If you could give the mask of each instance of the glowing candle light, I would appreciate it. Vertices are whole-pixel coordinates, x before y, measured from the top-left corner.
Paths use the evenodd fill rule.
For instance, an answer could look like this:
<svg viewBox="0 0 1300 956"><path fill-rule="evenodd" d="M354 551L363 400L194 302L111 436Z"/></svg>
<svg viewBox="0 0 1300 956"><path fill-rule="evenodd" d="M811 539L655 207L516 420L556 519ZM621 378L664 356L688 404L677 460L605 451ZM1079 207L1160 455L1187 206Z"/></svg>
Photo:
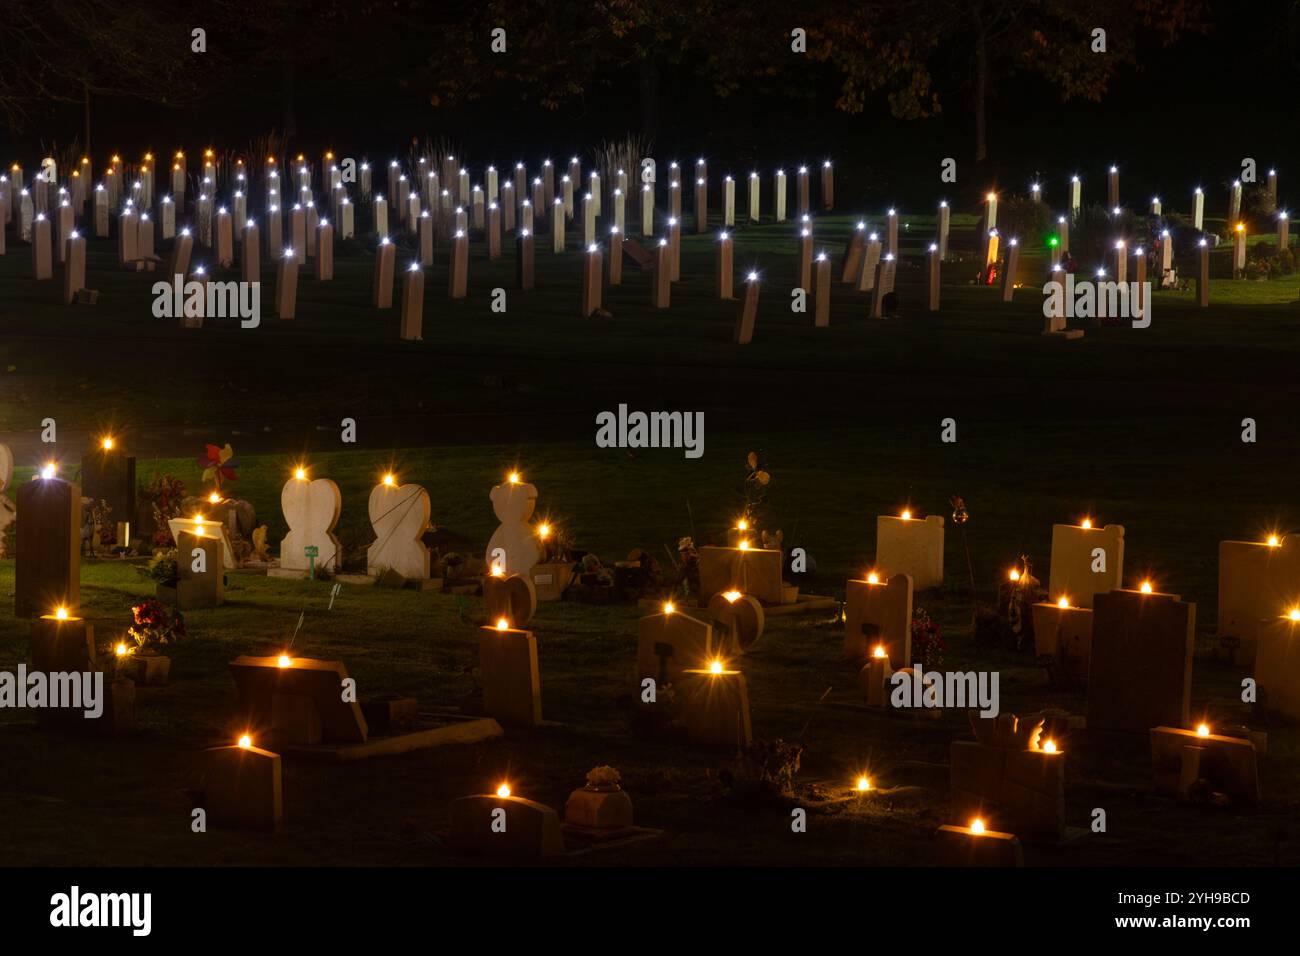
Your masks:
<svg viewBox="0 0 1300 956"><path fill-rule="evenodd" d="M496 628L500 631L504 631L509 629L509 621L504 617L497 619Z"/></svg>
<svg viewBox="0 0 1300 956"><path fill-rule="evenodd" d="M69 613L66 607L62 606L58 606L54 612L54 617L58 620L69 620Z"/></svg>
<svg viewBox="0 0 1300 956"><path fill-rule="evenodd" d="M238 746L243 749L249 749L252 745L252 741L250 735L244 734L238 739Z"/></svg>
<svg viewBox="0 0 1300 956"><path fill-rule="evenodd" d="M57 465L53 462L47 462L42 469L40 473L41 478L46 479L53 479L57 472Z"/></svg>
<svg viewBox="0 0 1300 956"><path fill-rule="evenodd" d="M520 476L518 472L510 472L507 481L511 484L518 484L520 481Z"/></svg>
<svg viewBox="0 0 1300 956"><path fill-rule="evenodd" d="M731 603L735 603L742 595L742 593L736 590L730 590L723 593L724 599Z"/></svg>
<svg viewBox="0 0 1300 956"><path fill-rule="evenodd" d="M504 577L505 573L504 568L499 564L494 564L490 571L491 576L496 577Z"/></svg>
<svg viewBox="0 0 1300 956"><path fill-rule="evenodd" d="M511 796L511 787L506 783L501 783L497 789L496 793L498 797L506 798Z"/></svg>
<svg viewBox="0 0 1300 956"><path fill-rule="evenodd" d="M1084 518L1081 522L1080 527L1086 530L1092 528L1092 523L1090 518Z"/></svg>
<svg viewBox="0 0 1300 956"><path fill-rule="evenodd" d="M213 491L209 496L209 503L216 504L220 502L221 498L219 492Z"/></svg>
<svg viewBox="0 0 1300 956"><path fill-rule="evenodd" d="M116 655L120 657L125 656L128 650L125 643L119 642L116 646L115 651Z"/></svg>
<svg viewBox="0 0 1300 956"><path fill-rule="evenodd" d="M306 471L304 467L299 467L295 469L294 475L295 479L300 480L306 480Z"/></svg>
<svg viewBox="0 0 1300 956"><path fill-rule="evenodd" d="M291 666L291 658L286 654L282 654L278 657L277 664L279 668L287 668Z"/></svg>
<svg viewBox="0 0 1300 956"><path fill-rule="evenodd" d="M114 446L114 439L111 437L105 437L101 443L102 450L112 450Z"/></svg>
<svg viewBox="0 0 1300 956"><path fill-rule="evenodd" d="M1151 583L1148 581L1143 581L1140 586L1140 591L1145 594L1149 594L1153 591Z"/></svg>
<svg viewBox="0 0 1300 956"><path fill-rule="evenodd" d="M875 571L868 573L867 580L868 583L874 585L879 583L879 576Z"/></svg>
<svg viewBox="0 0 1300 956"><path fill-rule="evenodd" d="M745 519L741 519L737 522L736 529L742 531L748 531L748 523Z"/></svg>
<svg viewBox="0 0 1300 956"><path fill-rule="evenodd" d="M1280 540L1276 533L1268 536L1267 542L1268 546L1272 547L1276 547L1280 546Z"/></svg>
<svg viewBox="0 0 1300 956"><path fill-rule="evenodd" d="M395 476L391 473L386 473L382 478L382 484L391 487L395 485Z"/></svg>
<svg viewBox="0 0 1300 956"><path fill-rule="evenodd" d="M665 602L663 606L663 613L668 614L672 614L675 610L675 605L671 602Z"/></svg>
<svg viewBox="0 0 1300 956"><path fill-rule="evenodd" d="M1018 582L1020 578L1020 574L1018 570L1013 568L1009 572L1009 580L1012 582Z"/></svg>
<svg viewBox="0 0 1300 956"><path fill-rule="evenodd" d="M1044 752L1051 753L1057 753L1058 749L1056 744L1053 740L1049 739L1044 743L1043 748Z"/></svg>
<svg viewBox="0 0 1300 956"><path fill-rule="evenodd" d="M868 776L862 775L857 779L856 786L857 791L862 792L870 791L870 782Z"/></svg>
<svg viewBox="0 0 1300 956"><path fill-rule="evenodd" d="M742 551L748 551L750 546L748 540L741 540L738 544L738 549Z"/></svg>
<svg viewBox="0 0 1300 956"><path fill-rule="evenodd" d="M1070 605L1067 596L1062 596L1058 601L1058 607L1062 609L1068 609Z"/></svg>
<svg viewBox="0 0 1300 956"><path fill-rule="evenodd" d="M886 651L884 645L878 645L874 648L873 657L878 659L882 659L886 657Z"/></svg>
<svg viewBox="0 0 1300 956"><path fill-rule="evenodd" d="M709 665L709 671L711 675L719 675L723 673L723 665L722 661L718 659L713 659Z"/></svg>
<svg viewBox="0 0 1300 956"><path fill-rule="evenodd" d="M1208 737L1210 734L1210 729L1208 725L1204 723L1202 723L1197 726L1196 733L1198 737Z"/></svg>
<svg viewBox="0 0 1300 956"><path fill-rule="evenodd" d="M538 528L538 537L544 540L550 536L551 530L549 524L543 523Z"/></svg>
<svg viewBox="0 0 1300 956"><path fill-rule="evenodd" d="M975 818L971 823L969 829L972 834L983 834L985 831L985 825L981 818Z"/></svg>
<svg viewBox="0 0 1300 956"><path fill-rule="evenodd" d="M910 509L905 509L901 512L900 517L904 520L910 520L912 516Z"/></svg>
<svg viewBox="0 0 1300 956"><path fill-rule="evenodd" d="M1295 607L1290 610L1287 616L1292 622L1300 622L1300 607Z"/></svg>

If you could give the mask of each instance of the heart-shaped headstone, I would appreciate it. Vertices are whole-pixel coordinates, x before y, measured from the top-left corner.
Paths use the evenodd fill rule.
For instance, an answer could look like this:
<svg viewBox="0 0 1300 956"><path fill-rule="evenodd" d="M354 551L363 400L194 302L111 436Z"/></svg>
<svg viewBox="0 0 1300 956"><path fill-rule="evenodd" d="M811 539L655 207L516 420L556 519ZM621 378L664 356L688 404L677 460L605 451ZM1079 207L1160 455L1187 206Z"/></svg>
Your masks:
<svg viewBox="0 0 1300 956"><path fill-rule="evenodd" d="M372 491L369 500L369 517L377 540L368 548L367 563L369 573L376 574L383 569L390 569L407 578L428 578L430 571L430 553L421 540L429 525L431 506L427 492L419 485L378 484Z"/></svg>
<svg viewBox="0 0 1300 956"><path fill-rule="evenodd" d="M12 480L13 470L13 458L11 450L7 445L0 443L0 493L6 492Z"/></svg>
<svg viewBox="0 0 1300 956"><path fill-rule="evenodd" d="M282 509L289 531L281 542L280 553L281 568L308 571L312 562L306 555L306 548L314 546L317 550L314 562L316 568L337 569L340 562L340 547L333 530L341 512L341 492L334 481L324 478L310 480L291 478L283 487L281 498Z"/></svg>

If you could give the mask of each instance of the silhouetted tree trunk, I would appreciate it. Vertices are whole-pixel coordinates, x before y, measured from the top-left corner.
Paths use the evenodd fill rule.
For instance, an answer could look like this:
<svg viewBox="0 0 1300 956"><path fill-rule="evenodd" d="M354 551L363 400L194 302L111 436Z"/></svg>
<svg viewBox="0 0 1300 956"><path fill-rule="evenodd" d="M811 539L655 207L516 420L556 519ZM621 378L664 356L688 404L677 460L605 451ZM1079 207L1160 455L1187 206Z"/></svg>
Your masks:
<svg viewBox="0 0 1300 956"><path fill-rule="evenodd" d="M657 136L658 120L659 92L661 77L659 65L654 54L646 54L639 63L642 134L649 139L653 139Z"/></svg>
<svg viewBox="0 0 1300 956"><path fill-rule="evenodd" d="M979 5L975 4L971 8L975 39L974 66L975 74L972 92L975 129L975 162L983 162L987 155L986 104L987 97L988 65L985 28Z"/></svg>

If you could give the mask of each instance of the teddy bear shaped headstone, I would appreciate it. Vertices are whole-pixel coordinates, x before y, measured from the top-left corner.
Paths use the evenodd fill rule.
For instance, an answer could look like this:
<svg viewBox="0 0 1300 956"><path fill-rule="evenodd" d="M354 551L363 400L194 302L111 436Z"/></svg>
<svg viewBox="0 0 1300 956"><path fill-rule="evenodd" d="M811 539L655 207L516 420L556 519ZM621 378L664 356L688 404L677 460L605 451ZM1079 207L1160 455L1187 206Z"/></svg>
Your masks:
<svg viewBox="0 0 1300 956"><path fill-rule="evenodd" d="M338 569L340 546L333 530L341 512L341 493L336 483L326 478L308 479L301 468L283 486L281 498L282 510L289 529L280 545L280 565L282 569L306 572L322 569L328 572Z"/></svg>
<svg viewBox="0 0 1300 956"><path fill-rule="evenodd" d="M541 552L536 534L527 522L535 510L537 490L534 485L522 482L517 474L512 473L506 481L492 488L490 495L495 515L501 523L489 540L485 558L490 568L499 568L506 574L529 577L533 568L541 559Z"/></svg>
<svg viewBox="0 0 1300 956"><path fill-rule="evenodd" d="M389 474L372 490L369 500L369 517L377 539L367 551L367 571L374 576L385 569L391 569L405 578L416 579L428 578L430 573L430 552L421 539L429 527L431 508L428 494L421 486L413 484L401 485Z"/></svg>
<svg viewBox="0 0 1300 956"><path fill-rule="evenodd" d="M12 480L13 466L13 458L12 453L8 446L0 443L0 557L7 556L6 537L8 528L16 518L16 507L6 494Z"/></svg>

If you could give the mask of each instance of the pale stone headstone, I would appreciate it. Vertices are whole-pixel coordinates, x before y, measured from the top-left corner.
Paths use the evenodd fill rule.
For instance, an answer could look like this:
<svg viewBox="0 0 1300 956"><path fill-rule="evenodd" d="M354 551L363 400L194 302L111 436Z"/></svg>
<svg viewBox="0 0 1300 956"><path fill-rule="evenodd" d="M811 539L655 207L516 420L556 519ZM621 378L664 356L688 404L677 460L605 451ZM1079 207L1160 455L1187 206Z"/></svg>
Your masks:
<svg viewBox="0 0 1300 956"><path fill-rule="evenodd" d="M828 212L834 209L834 182L833 167L831 161L827 160L822 163L821 180L823 209Z"/></svg>
<svg viewBox="0 0 1300 956"><path fill-rule="evenodd" d="M814 312L814 327L828 327L830 315L831 271L831 264L826 254L822 252L817 255L814 265L813 290Z"/></svg>
<svg viewBox="0 0 1300 956"><path fill-rule="evenodd" d="M37 213L33 222L31 235L32 247L32 277L36 280L46 280L53 278L52 243L52 230L50 221L45 217L44 213Z"/></svg>
<svg viewBox="0 0 1300 956"><path fill-rule="evenodd" d="M214 534L181 531L176 536L178 578L176 588L176 605L182 610L217 607L224 603L225 569L223 550L226 543L223 529L223 537L219 538Z"/></svg>
<svg viewBox="0 0 1300 956"><path fill-rule="evenodd" d="M737 313L737 318L733 336L735 344L743 345L751 343L755 329L760 287L758 274L752 271L747 278L744 290Z"/></svg>
<svg viewBox="0 0 1300 956"><path fill-rule="evenodd" d="M619 230L620 234L625 234L625 206L626 194L622 189L616 188L613 193L614 215L614 226Z"/></svg>
<svg viewBox="0 0 1300 956"><path fill-rule="evenodd" d="M870 311L870 318L884 318L884 304L886 297L892 294L894 290L897 263L893 254L888 253L879 259L875 270Z"/></svg>
<svg viewBox="0 0 1300 956"><path fill-rule="evenodd" d="M768 604L776 605L784 603L782 551L775 549L706 546L700 549L700 591L704 596L734 590Z"/></svg>
<svg viewBox="0 0 1300 956"><path fill-rule="evenodd" d="M419 262L413 262L403 275L400 312L400 326L399 333L402 340L411 341L422 340L424 286L424 275Z"/></svg>
<svg viewBox="0 0 1300 956"><path fill-rule="evenodd" d="M1090 666L1094 613L1092 609L1068 605L1063 607L1057 602L1041 602L1033 605L1032 612L1035 652L1039 658L1050 658L1053 678L1057 683L1077 685L1086 684Z"/></svg>
<svg viewBox="0 0 1300 956"><path fill-rule="evenodd" d="M283 818L283 791L280 755L251 745L245 747L235 746L212 748L208 752L204 782L204 807L209 823L215 827L276 831L281 827Z"/></svg>
<svg viewBox="0 0 1300 956"><path fill-rule="evenodd" d="M378 309L392 308L395 261L395 245L385 236L380 241L377 247L373 273L372 296L372 307Z"/></svg>
<svg viewBox="0 0 1300 956"><path fill-rule="evenodd" d="M85 267L86 245L85 239L74 229L67 239L66 259L63 280L63 300L65 304L71 304L81 290L85 288Z"/></svg>
<svg viewBox="0 0 1300 956"><path fill-rule="evenodd" d="M492 488L490 495L494 513L500 524L489 540L484 559L492 567L500 567L503 572L528 577L542 556L535 531L527 523L532 516L536 504L537 490L534 485L517 480L514 480L508 480Z"/></svg>
<svg viewBox="0 0 1300 956"><path fill-rule="evenodd" d="M1193 196L1193 213L1192 218L1194 228L1198 230L1203 229L1204 196L1203 191L1200 187L1196 187Z"/></svg>
<svg viewBox="0 0 1300 956"><path fill-rule="evenodd" d="M749 699L744 674L737 670L715 669L685 670L679 689L680 714L690 741L701 745L732 748L742 750L752 745L752 732Z"/></svg>
<svg viewBox="0 0 1300 956"><path fill-rule="evenodd" d="M708 214L707 179L699 178L696 182L694 197L694 211L696 230L696 234L702 234L708 229Z"/></svg>
<svg viewBox="0 0 1300 956"><path fill-rule="evenodd" d="M941 585L944 578L944 520L942 516L930 515L923 519L914 517L905 511L907 517L883 515L877 517L876 565L884 576L891 577L897 574L907 574L916 590L923 590Z"/></svg>
<svg viewBox="0 0 1300 956"><path fill-rule="evenodd" d="M1111 166L1109 170L1108 181L1108 194L1107 207L1113 209L1119 206L1119 174L1117 166Z"/></svg>
<svg viewBox="0 0 1300 956"><path fill-rule="evenodd" d="M273 261L281 258L284 245L284 235L282 217L282 213L278 205L270 205L266 214L266 251L269 259Z"/></svg>
<svg viewBox="0 0 1300 956"><path fill-rule="evenodd" d="M246 221L241 240L241 280L245 282L260 282L260 239L259 228L254 220L250 219Z"/></svg>
<svg viewBox="0 0 1300 956"><path fill-rule="evenodd" d="M1144 732L1161 725L1180 727L1188 724L1196 605L1183 602L1179 595L1118 589L1094 595L1094 623L1089 674L1087 720L1089 730L1119 730Z"/></svg>
<svg viewBox="0 0 1300 956"><path fill-rule="evenodd" d="M587 193L584 197L582 203L583 235L583 248L591 246L595 241L596 218L595 197L593 193Z"/></svg>
<svg viewBox="0 0 1300 956"><path fill-rule="evenodd" d="M1197 302L1198 307L1206 309L1209 305L1209 249L1207 241L1203 238L1198 241Z"/></svg>
<svg viewBox="0 0 1300 956"><path fill-rule="evenodd" d="M316 277L318 281L328 281L333 279L334 265L333 245L334 227L327 219L321 219L318 223L315 231L316 245Z"/></svg>
<svg viewBox="0 0 1300 956"><path fill-rule="evenodd" d="M611 286L621 285L622 264L624 236L620 227L616 225L611 227L609 242L608 273L608 281Z"/></svg>
<svg viewBox="0 0 1300 956"><path fill-rule="evenodd" d="M283 485L281 497L282 512L289 529L280 545L280 565L282 569L306 572L312 567L335 571L341 563L341 549L334 531L342 506L342 498L338 487L333 481L323 478L311 480L296 475ZM316 553L312 558L307 555L307 547L315 547Z"/></svg>
<svg viewBox="0 0 1300 956"><path fill-rule="evenodd" d="M1076 175L1071 177L1068 189L1068 202L1067 206L1071 216L1077 216L1081 209L1081 182L1079 177Z"/></svg>
<svg viewBox="0 0 1300 956"><path fill-rule="evenodd" d="M170 277L187 274L189 268L193 245L193 237L188 227L184 227L174 239L169 256L167 274Z"/></svg>
<svg viewBox="0 0 1300 956"><path fill-rule="evenodd" d="M367 553L368 574L375 575L388 568L408 579L427 579L430 571L430 552L421 539L428 529L431 510L429 495L421 486L413 484L400 485L388 475L386 480L374 487L369 498L368 513L376 539L369 547Z"/></svg>
<svg viewBox="0 0 1300 956"><path fill-rule="evenodd" d="M1053 602L1065 597L1071 606L1093 608L1093 596L1119 587L1123 576L1124 550L1124 528L1120 525L1107 525L1097 529L1089 520L1079 525L1053 524L1048 595Z"/></svg>
<svg viewBox="0 0 1300 956"><path fill-rule="evenodd" d="M553 204L551 222L552 220L552 241L553 253L559 254L565 252L566 232L566 218L563 207L563 199L557 198Z"/></svg>
<svg viewBox="0 0 1300 956"><path fill-rule="evenodd" d="M1020 247L1016 238L1009 239L1005 260L1005 266L1002 278L1001 298L1002 302L1011 302L1013 298L1019 258Z"/></svg>
<svg viewBox="0 0 1300 956"><path fill-rule="evenodd" d="M527 228L522 228L519 233L516 242L516 280L518 288L522 290L531 290L534 286L534 259L533 236L531 230Z"/></svg>
<svg viewBox="0 0 1300 956"><path fill-rule="evenodd" d="M372 202L372 218L375 234L386 238L389 232L388 221L388 206L386 200L381 196L376 196Z"/></svg>
<svg viewBox="0 0 1300 956"><path fill-rule="evenodd" d="M1273 535L1264 541L1221 541L1219 548L1217 631L1220 638L1235 638L1238 643L1236 662L1249 665L1257 660L1256 648L1262 634L1300 601L1300 539L1293 535Z"/></svg>
<svg viewBox="0 0 1300 956"><path fill-rule="evenodd" d="M668 224L668 240L670 252L670 267L671 281L675 282L680 280L681 246L681 222L679 218L670 217Z"/></svg>
<svg viewBox="0 0 1300 956"><path fill-rule="evenodd" d="M1277 228L1277 240L1279 250L1284 249L1289 247L1289 219L1286 211L1282 211L1278 213Z"/></svg>
<svg viewBox="0 0 1300 956"><path fill-rule="evenodd" d="M488 206L486 224L486 237L487 253L489 261L499 260L501 253L502 210L496 201L491 201Z"/></svg>
<svg viewBox="0 0 1300 956"><path fill-rule="evenodd" d="M896 209L890 208L886 214L886 226L885 253L892 256L897 257L899 251L898 240L898 215Z"/></svg>
<svg viewBox="0 0 1300 956"><path fill-rule="evenodd" d="M81 486L56 477L40 477L18 485L16 497L15 617L33 618L52 613L59 607L66 608L69 615L75 615L80 605Z"/></svg>
<svg viewBox="0 0 1300 956"><path fill-rule="evenodd" d="M449 266L449 297L454 298L465 298L467 294L467 280L469 241L468 236L464 230L458 230L452 238Z"/></svg>
<svg viewBox="0 0 1300 956"><path fill-rule="evenodd" d="M927 252L927 310L933 312L939 311L940 307L941 271L941 262L942 256L938 243L932 243Z"/></svg>
<svg viewBox="0 0 1300 956"><path fill-rule="evenodd" d="M664 309L670 307L671 283L672 279L671 270L671 250L668 239L661 238L657 247L651 285L651 300L653 308Z"/></svg>
<svg viewBox="0 0 1300 956"><path fill-rule="evenodd" d="M65 199L54 211L54 258L59 265L65 265L67 256L67 242L74 229L73 209Z"/></svg>
<svg viewBox="0 0 1300 956"><path fill-rule="evenodd" d="M295 317L299 268L299 264L295 250L286 248L281 254L277 267L275 295L276 314L281 319L291 319Z"/></svg>
<svg viewBox="0 0 1300 956"><path fill-rule="evenodd" d="M603 258L598 246L593 243L589 245L584 260L580 312L581 317L587 318L602 308L603 276Z"/></svg>
<svg viewBox="0 0 1300 956"><path fill-rule="evenodd" d="M733 243L729 234L725 231L720 234L717 247L716 264L716 294L719 299L730 299L734 298L733 287L734 276L733 257Z"/></svg>
<svg viewBox="0 0 1300 956"><path fill-rule="evenodd" d="M536 639L531 631L513 628L502 628L494 624L479 628L479 667L485 715L504 723L525 726L536 726L542 722L540 679ZM563 216L562 210L557 210L557 215Z"/></svg>
<svg viewBox="0 0 1300 956"><path fill-rule="evenodd" d="M777 169L774 179L774 193L775 219L778 223L786 221L786 175L782 169Z"/></svg>
<svg viewBox="0 0 1300 956"><path fill-rule="evenodd" d="M653 232L654 204L654 197L653 186L647 183L643 185L641 196L641 235L650 236Z"/></svg>
<svg viewBox="0 0 1300 956"><path fill-rule="evenodd" d="M1245 274L1247 236L1244 223L1238 223L1233 230L1233 277L1237 279L1243 278Z"/></svg>
<svg viewBox="0 0 1300 956"><path fill-rule="evenodd" d="M502 215L502 227L505 232L514 232L516 228L517 208L516 194L511 183L504 183L502 191L502 197L500 203Z"/></svg>
<svg viewBox="0 0 1300 956"><path fill-rule="evenodd" d="M938 216L938 231L937 242L940 260L946 259L950 227L950 207L946 201L941 201Z"/></svg>
<svg viewBox="0 0 1300 956"><path fill-rule="evenodd" d="M894 668L912 666L911 629L913 598L913 580L906 574L896 574L886 581L873 575L861 580L850 579L846 585L844 655L851 662L864 663L871 659L877 647L885 649L884 659Z"/></svg>
<svg viewBox="0 0 1300 956"><path fill-rule="evenodd" d="M1229 202L1228 223L1230 227L1234 226L1240 218L1241 209L1242 187L1240 180L1234 180L1230 188Z"/></svg>
<svg viewBox="0 0 1300 956"><path fill-rule="evenodd" d="M685 669L705 667L712 658L724 650L717 641L712 625L679 609L674 609L640 618L638 624L637 661L637 680L649 678L661 684L669 683L677 685Z"/></svg>
<svg viewBox="0 0 1300 956"><path fill-rule="evenodd" d="M759 175L756 171L751 173L748 182L748 213L750 222L760 222L760 199L761 181Z"/></svg>
<svg viewBox="0 0 1300 956"><path fill-rule="evenodd" d="M812 266L813 253L812 255L813 238L811 228L806 226L800 230L796 270L798 288L811 292Z"/></svg>
<svg viewBox="0 0 1300 956"><path fill-rule="evenodd" d="M159 237L164 241L174 239L176 235L175 222L175 204L170 197L164 197L159 209L160 230ZM105 236L107 233L107 210L105 206ZM99 236L97 219L96 235Z"/></svg>
<svg viewBox="0 0 1300 956"><path fill-rule="evenodd" d="M128 208L118 217L118 234L117 251L119 268L134 268L134 264L138 258L137 250L138 238L138 223L137 218L133 211Z"/></svg>

